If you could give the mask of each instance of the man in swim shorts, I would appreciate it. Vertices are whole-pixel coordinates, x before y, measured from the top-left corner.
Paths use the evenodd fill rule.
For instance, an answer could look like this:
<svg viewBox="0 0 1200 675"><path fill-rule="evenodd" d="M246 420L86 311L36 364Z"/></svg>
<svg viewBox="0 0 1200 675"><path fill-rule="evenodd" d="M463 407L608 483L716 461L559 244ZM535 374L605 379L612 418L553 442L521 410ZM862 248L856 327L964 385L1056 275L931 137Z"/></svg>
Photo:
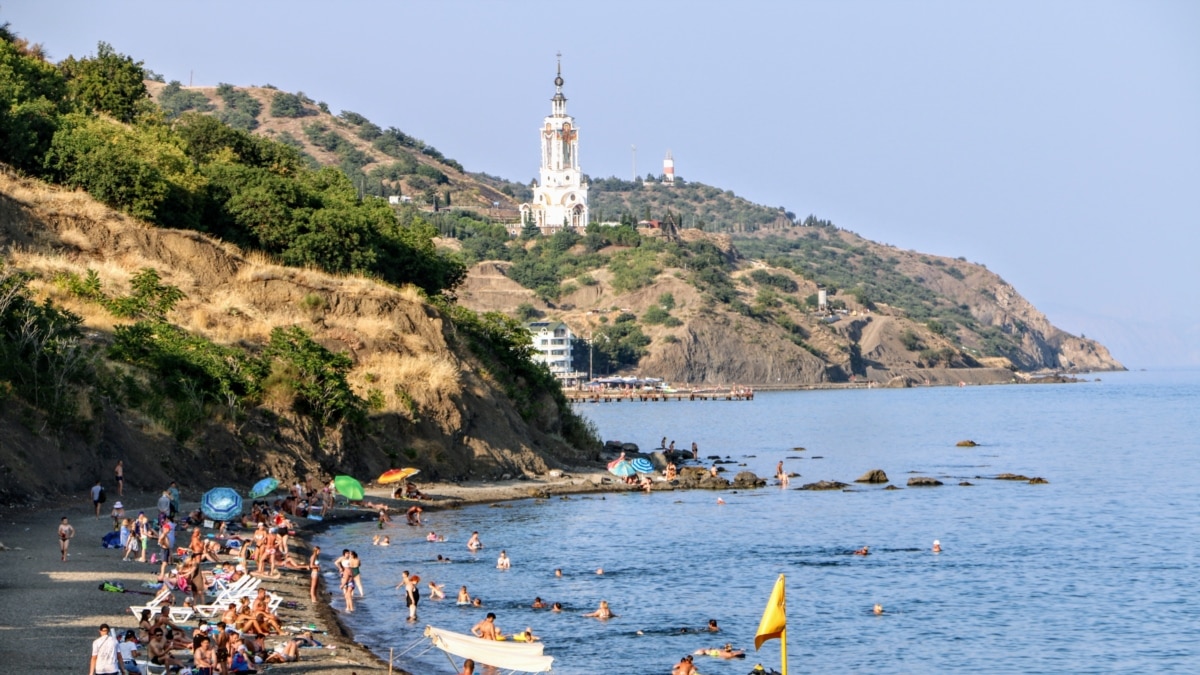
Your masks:
<svg viewBox="0 0 1200 675"><path fill-rule="evenodd" d="M490 640L502 640L503 636L500 630L495 624L496 615L490 611L484 619L471 628L472 634L480 638Z"/></svg>

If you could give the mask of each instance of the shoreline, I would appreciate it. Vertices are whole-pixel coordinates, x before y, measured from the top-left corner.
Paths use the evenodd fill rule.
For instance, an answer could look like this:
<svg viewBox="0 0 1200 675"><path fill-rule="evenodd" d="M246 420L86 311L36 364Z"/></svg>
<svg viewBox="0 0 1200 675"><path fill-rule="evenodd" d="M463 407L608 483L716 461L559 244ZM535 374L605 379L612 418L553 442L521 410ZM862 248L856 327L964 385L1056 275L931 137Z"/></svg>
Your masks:
<svg viewBox="0 0 1200 675"><path fill-rule="evenodd" d="M97 627L103 622L120 629L137 628L128 607L149 601L150 595L102 592L97 588L102 581L120 582L129 591L149 591L141 583L154 580L159 566L121 561L122 550L101 548L99 539L111 529L110 507L119 498L113 493L97 519L85 494L74 500L3 508L0 520L0 627L0 662L18 672L49 670L60 672L86 668ZM302 648L299 662L270 665L270 671L322 675L388 671L408 675L358 643L330 604L323 578L318 587L322 602L309 603L309 572L291 570L263 580L264 587L297 604L293 608L282 605L278 612L282 626L316 626L316 639L336 649ZM412 503L433 511L469 505L557 495L637 490L611 478L604 469L580 468L563 472L563 476L462 483L437 482L420 484L431 500L392 500L390 487L373 485L365 489L367 501L387 503L391 515L400 517ZM322 521L295 519L296 533L289 548L293 557L304 562L310 554L313 536L341 524L375 518L376 510L340 507ZM157 493L128 490L122 500L127 516L142 510L152 514ZM76 529L67 563L60 562L55 529L64 515ZM184 499L184 508L196 508L198 494L195 499ZM180 531L176 545L186 545L185 532ZM278 636L267 636L268 648L280 640ZM194 628L195 618L181 625ZM56 647L47 650L48 636Z"/></svg>

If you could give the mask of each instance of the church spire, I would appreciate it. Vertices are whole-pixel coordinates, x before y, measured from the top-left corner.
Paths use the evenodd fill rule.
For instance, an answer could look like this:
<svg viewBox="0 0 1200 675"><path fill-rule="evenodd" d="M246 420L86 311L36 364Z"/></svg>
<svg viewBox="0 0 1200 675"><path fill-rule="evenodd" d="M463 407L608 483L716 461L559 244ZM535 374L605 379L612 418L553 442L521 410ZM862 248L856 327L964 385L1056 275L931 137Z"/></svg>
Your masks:
<svg viewBox="0 0 1200 675"><path fill-rule="evenodd" d="M554 81L556 92L552 100L552 115L556 117L561 117L566 116L566 99L562 91L564 81L561 75L561 52L556 52L557 64L557 72Z"/></svg>

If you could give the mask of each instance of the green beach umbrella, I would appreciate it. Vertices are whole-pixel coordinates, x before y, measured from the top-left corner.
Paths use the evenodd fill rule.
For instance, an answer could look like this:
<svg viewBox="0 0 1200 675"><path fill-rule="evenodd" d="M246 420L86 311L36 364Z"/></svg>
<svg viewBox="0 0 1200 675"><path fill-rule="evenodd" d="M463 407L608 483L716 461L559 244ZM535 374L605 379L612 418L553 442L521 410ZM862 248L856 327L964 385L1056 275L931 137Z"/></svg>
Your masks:
<svg viewBox="0 0 1200 675"><path fill-rule="evenodd" d="M344 496L351 501L358 501L364 499L364 490L362 484L354 478L349 476L342 475L334 477L334 486L338 493Z"/></svg>

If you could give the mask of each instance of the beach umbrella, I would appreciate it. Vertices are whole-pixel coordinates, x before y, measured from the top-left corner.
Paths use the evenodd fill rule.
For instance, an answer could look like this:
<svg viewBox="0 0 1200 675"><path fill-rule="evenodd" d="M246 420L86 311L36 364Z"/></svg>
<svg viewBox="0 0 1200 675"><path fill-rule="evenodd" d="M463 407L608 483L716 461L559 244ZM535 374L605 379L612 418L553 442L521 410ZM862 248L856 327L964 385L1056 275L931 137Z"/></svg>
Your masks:
<svg viewBox="0 0 1200 675"><path fill-rule="evenodd" d="M637 457L630 461L630 463L634 470L638 473L650 474L655 472L654 466L648 458L642 457Z"/></svg>
<svg viewBox="0 0 1200 675"><path fill-rule="evenodd" d="M342 475L334 477L334 486L338 493L344 496L351 501L358 501L364 499L364 490L362 484L357 480L349 476Z"/></svg>
<svg viewBox="0 0 1200 675"><path fill-rule="evenodd" d="M218 487L210 490L203 495L201 502L201 511L208 517L216 521L229 521L241 514L243 502L241 497L234 489L227 487Z"/></svg>
<svg viewBox="0 0 1200 675"><path fill-rule="evenodd" d="M622 458L609 464L608 471L614 475L622 478L626 478L635 475L637 472L629 460Z"/></svg>
<svg viewBox="0 0 1200 675"><path fill-rule="evenodd" d="M419 469L408 467L410 468L392 469L383 473L377 480L378 483L385 484L403 481L420 473Z"/></svg>
<svg viewBox="0 0 1200 675"><path fill-rule="evenodd" d="M279 485L279 481L271 477L267 477L257 482L250 490L249 495L252 499L264 497L272 493Z"/></svg>

